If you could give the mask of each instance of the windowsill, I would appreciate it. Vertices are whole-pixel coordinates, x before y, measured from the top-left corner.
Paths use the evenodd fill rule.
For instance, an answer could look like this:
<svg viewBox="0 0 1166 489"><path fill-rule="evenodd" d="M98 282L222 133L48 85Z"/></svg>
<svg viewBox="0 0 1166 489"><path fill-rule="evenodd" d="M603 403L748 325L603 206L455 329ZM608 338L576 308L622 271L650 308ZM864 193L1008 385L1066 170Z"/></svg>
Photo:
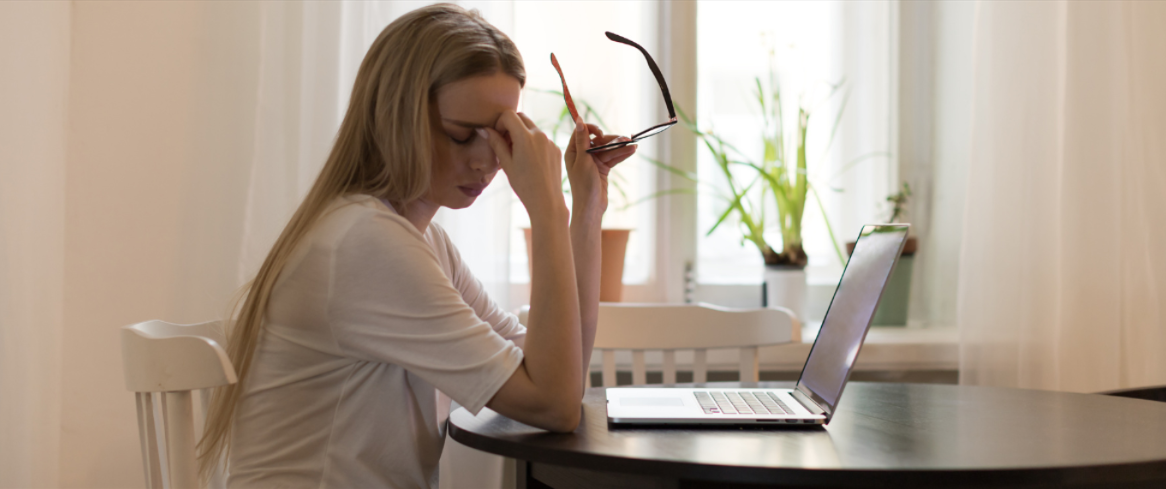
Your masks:
<svg viewBox="0 0 1166 489"><path fill-rule="evenodd" d="M911 328L899 326L873 326L867 335L857 361L856 370L958 370L958 331L955 327L937 328ZM802 343L761 348L760 361L762 370L801 370L815 340L819 324L808 324L803 328Z"/></svg>
<svg viewBox="0 0 1166 489"><path fill-rule="evenodd" d="M958 371L958 330L954 328L914 328L887 326L875 326L870 329L857 361L855 371ZM810 351L818 328L818 324L808 324L803 329L802 342L764 347L759 349L759 363L761 371L776 372L800 372ZM710 371L736 371L739 367L737 350L733 349L718 349L708 351L708 367ZM649 351L644 355L648 370L660 370L662 363L662 353ZM618 351L616 356L617 370L631 370L631 352ZM679 370L692 363L692 352L677 351L677 360ZM597 351L592 358L591 367L594 372L602 369L602 357Z"/></svg>

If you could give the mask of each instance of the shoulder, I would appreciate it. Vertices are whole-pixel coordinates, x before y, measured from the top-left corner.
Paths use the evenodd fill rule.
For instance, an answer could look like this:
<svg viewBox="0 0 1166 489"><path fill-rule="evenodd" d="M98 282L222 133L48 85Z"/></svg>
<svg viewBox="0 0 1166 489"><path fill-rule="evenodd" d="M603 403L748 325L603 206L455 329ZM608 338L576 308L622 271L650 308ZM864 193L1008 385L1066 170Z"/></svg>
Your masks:
<svg viewBox="0 0 1166 489"><path fill-rule="evenodd" d="M425 238L411 223L375 198L367 195L347 195L336 198L325 210L319 222L316 231L318 240L328 244L335 251L349 251L362 252L391 249L397 251L426 248Z"/></svg>
<svg viewBox="0 0 1166 489"><path fill-rule="evenodd" d="M423 239L422 234L408 221L374 197L366 195L347 195L336 198L325 210L321 218L324 228L330 231L336 231L348 233L364 231L372 231L391 234L416 239Z"/></svg>
<svg viewBox="0 0 1166 489"><path fill-rule="evenodd" d="M432 221L429 226L426 232L426 237L433 243L444 248L454 249L454 245L446 230L435 221Z"/></svg>

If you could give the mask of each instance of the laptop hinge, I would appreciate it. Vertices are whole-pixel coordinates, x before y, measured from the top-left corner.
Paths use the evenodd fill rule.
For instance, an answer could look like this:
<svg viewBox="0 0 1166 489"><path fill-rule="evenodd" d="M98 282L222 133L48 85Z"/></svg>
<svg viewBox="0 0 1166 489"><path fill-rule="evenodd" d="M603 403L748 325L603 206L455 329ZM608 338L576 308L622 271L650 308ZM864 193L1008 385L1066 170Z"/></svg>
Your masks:
<svg viewBox="0 0 1166 489"><path fill-rule="evenodd" d="M809 411L814 414L819 415L825 415L826 411L820 408L813 400L806 396L795 388L792 392L793 397Z"/></svg>

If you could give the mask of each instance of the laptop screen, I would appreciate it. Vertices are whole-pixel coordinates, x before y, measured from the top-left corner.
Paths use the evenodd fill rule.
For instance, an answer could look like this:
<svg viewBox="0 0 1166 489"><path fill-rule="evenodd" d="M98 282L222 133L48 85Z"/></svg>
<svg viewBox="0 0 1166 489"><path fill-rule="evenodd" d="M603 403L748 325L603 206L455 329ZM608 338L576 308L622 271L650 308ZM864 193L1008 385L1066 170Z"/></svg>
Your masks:
<svg viewBox="0 0 1166 489"><path fill-rule="evenodd" d="M908 234L909 225L867 225L862 228L854 249L844 271L798 382L798 389L807 394L812 393L816 402L827 404L832 414L841 395L844 385L855 362L884 288Z"/></svg>

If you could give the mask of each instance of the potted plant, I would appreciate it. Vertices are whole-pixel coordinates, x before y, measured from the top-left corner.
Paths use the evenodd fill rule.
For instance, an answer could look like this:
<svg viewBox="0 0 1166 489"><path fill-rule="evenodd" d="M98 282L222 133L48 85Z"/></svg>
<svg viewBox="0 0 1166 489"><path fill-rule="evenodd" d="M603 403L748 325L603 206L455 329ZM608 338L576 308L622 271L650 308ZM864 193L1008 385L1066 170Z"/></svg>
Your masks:
<svg viewBox="0 0 1166 489"><path fill-rule="evenodd" d="M887 284L872 321L872 325L893 326L906 326L908 319L910 289L913 270L914 256L918 249L917 237L909 236L904 246L900 259ZM891 213L888 222L893 223L904 222L909 201L912 193L909 185L904 181L900 191L887 197L886 201L891 204ZM852 254L855 243L847 242L847 252Z"/></svg>
<svg viewBox="0 0 1166 489"><path fill-rule="evenodd" d="M681 110L680 115L687 128L692 131L713 157L728 190L717 190L716 195L725 202L725 209L705 235L710 234L731 217L735 217L742 235L742 243L750 242L757 248L765 262L763 304L787 307L800 319L804 319L804 305L806 294L805 267L809 261L802 245L802 221L808 197L812 195L817 205L822 206L821 200L809 178L809 162L807 158L806 140L812 118L812 109L799 105L794 123L787 124L783 106L782 94L772 69L767 88L759 77L755 79L755 100L763 118L762 157L758 161L739 150L711 129L702 129ZM764 235L771 222L775 223L781 235L780 247L775 249ZM826 217L826 227L840 261L844 259L831 225ZM831 98L841 90L843 83L831 86L824 100ZM845 102L845 98L831 129L831 141L837 128ZM775 221L766 212L777 212Z"/></svg>

